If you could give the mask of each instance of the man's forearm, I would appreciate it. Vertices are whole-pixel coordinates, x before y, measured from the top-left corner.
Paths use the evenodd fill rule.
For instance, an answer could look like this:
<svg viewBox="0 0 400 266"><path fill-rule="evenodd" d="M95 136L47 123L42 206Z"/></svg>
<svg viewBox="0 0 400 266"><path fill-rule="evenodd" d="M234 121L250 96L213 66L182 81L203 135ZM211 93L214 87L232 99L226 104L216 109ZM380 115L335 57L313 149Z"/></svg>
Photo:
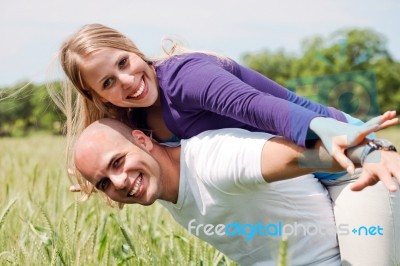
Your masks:
<svg viewBox="0 0 400 266"><path fill-rule="evenodd" d="M312 149L308 149L304 150L303 154L299 158L299 163L301 167L310 168L317 170L315 171L330 172L339 172L344 170L332 157L327 150L319 139L316 143ZM361 155L368 141L369 140L364 140L360 145L348 148L346 152L347 157L358 167L361 167L360 161Z"/></svg>
<svg viewBox="0 0 400 266"><path fill-rule="evenodd" d="M262 160L262 171L264 179L268 182L272 182L285 179L297 177L298 176L315 172L340 172L344 170L332 157L324 147L321 141L317 141L313 148L307 149L298 146L286 139L280 138L275 138L268 141L264 146ZM363 149L363 146L357 146L349 149L347 153L350 159L359 167L359 159Z"/></svg>
<svg viewBox="0 0 400 266"><path fill-rule="evenodd" d="M317 171L334 172L338 172L343 170L336 161L334 161L319 140L313 149L306 149L298 146L286 139L282 138L274 138L267 141L263 148L262 157L262 163L261 168L264 179L268 182L272 182L292 178L306 174L312 173Z"/></svg>

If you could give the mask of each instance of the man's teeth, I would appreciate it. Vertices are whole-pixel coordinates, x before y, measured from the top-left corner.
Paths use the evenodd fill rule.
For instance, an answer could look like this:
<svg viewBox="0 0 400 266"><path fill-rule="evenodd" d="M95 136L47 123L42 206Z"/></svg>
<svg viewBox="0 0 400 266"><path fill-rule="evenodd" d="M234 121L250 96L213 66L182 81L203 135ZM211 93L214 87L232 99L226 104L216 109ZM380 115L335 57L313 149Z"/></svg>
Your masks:
<svg viewBox="0 0 400 266"><path fill-rule="evenodd" d="M142 78L139 89L133 94L129 96L131 97L137 97L141 95L143 93L145 86L144 80Z"/></svg>
<svg viewBox="0 0 400 266"><path fill-rule="evenodd" d="M135 185L133 189L129 194L131 196L132 196L136 193L137 193L140 187L142 180L143 176L141 174L137 179Z"/></svg>

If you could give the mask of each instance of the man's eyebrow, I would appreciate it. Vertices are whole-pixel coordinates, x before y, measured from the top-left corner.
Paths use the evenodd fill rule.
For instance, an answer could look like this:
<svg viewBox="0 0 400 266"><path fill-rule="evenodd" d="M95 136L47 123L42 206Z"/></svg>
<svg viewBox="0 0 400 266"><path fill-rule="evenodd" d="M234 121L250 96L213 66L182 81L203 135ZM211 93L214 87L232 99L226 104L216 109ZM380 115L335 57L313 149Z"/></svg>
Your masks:
<svg viewBox="0 0 400 266"><path fill-rule="evenodd" d="M119 154L114 154L109 160L108 164L106 168L106 170L108 170L112 168L112 165L115 160L119 157Z"/></svg>

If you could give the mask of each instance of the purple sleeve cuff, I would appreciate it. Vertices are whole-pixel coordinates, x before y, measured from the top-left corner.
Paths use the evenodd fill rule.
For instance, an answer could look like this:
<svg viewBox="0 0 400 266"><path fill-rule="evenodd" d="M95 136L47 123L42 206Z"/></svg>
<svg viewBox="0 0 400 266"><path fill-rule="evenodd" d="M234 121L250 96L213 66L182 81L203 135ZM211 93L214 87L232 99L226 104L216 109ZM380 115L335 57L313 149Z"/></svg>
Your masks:
<svg viewBox="0 0 400 266"><path fill-rule="evenodd" d="M347 123L347 120L343 113L335 108L331 107L328 107L328 109L330 116L331 117L339 121Z"/></svg>

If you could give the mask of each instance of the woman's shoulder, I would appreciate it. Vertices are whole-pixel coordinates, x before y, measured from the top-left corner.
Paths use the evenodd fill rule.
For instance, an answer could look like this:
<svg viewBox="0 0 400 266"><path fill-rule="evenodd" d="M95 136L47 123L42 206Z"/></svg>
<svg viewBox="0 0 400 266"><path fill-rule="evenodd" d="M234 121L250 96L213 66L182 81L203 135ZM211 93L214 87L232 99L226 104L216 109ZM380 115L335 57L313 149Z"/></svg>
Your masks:
<svg viewBox="0 0 400 266"><path fill-rule="evenodd" d="M171 81L171 79L174 79L180 76L185 76L193 72L196 68L200 68L206 65L214 64L218 64L217 60L211 56L206 54L200 53L186 53L172 56L168 59L153 63L158 79L162 81L163 80Z"/></svg>
<svg viewBox="0 0 400 266"><path fill-rule="evenodd" d="M185 64L189 62L208 62L217 63L219 59L215 56L210 54L199 52L191 52L189 53L185 53L171 56L169 58L156 63L156 67L160 67L161 68L166 67L170 68L171 66L178 65L176 66Z"/></svg>
<svg viewBox="0 0 400 266"><path fill-rule="evenodd" d="M191 72L198 68L202 68L205 66L210 66L212 65L224 68L225 69L230 68L237 63L229 58L207 53L203 52L191 52L187 53L175 55L165 60L159 62L155 62L154 66L159 79L172 78L170 77L182 74L186 75L185 71Z"/></svg>

